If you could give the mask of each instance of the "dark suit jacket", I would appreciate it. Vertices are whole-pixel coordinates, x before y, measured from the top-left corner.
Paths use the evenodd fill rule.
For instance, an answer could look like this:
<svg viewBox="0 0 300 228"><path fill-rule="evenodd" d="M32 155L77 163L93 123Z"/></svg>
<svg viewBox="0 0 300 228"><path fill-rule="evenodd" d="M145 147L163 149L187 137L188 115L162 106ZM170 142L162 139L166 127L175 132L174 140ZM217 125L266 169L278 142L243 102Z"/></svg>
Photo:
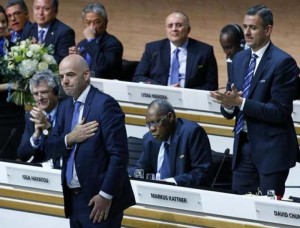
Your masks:
<svg viewBox="0 0 300 228"><path fill-rule="evenodd" d="M49 46L51 43L54 47L54 57L58 64L59 64L61 60L69 54L69 47L75 46L75 34L74 30L56 18L50 25L48 31L44 40L45 46ZM37 41L38 39L38 27L37 23L33 23L31 26L24 28L22 39L23 40L34 37Z"/></svg>
<svg viewBox="0 0 300 228"><path fill-rule="evenodd" d="M197 186L206 184L207 173L212 162L211 149L208 137L203 128L196 123L184 119L178 118L176 124L176 129L174 133L171 137L169 160L170 158L171 175L176 181L178 186ZM143 151L141 156L137 163L136 167L144 169L145 173L157 173L157 159L162 142L157 141L152 135L150 131L143 136ZM130 169L132 177L134 169Z"/></svg>
<svg viewBox="0 0 300 228"><path fill-rule="evenodd" d="M31 144L30 142L30 138L33 134L35 130L34 128L34 124L29 118L31 117L29 112L27 112L25 116L25 122L26 120L25 129L23 133L21 143L18 148L18 158L22 161L26 162L27 161L34 155L34 159L30 162L33 163L39 163L44 162L52 158L53 162L54 168L61 168L60 163L60 157L54 157L53 158L51 154L46 154L44 147L44 143L46 143L48 137L42 134L41 137L41 146L35 149Z"/></svg>
<svg viewBox="0 0 300 228"><path fill-rule="evenodd" d="M99 128L94 136L78 144L75 155L75 165L82 192L88 203L91 198L99 193L101 190L108 194L113 196L109 217L114 214L119 213L130 206L135 204L134 196L129 179L127 171L128 159L128 151L124 115L116 101L108 95L107 95L92 86L88 94L84 107L83 117L87 123L95 120L100 124ZM47 149L53 153L63 155L66 159L72 150L66 148L64 137L71 131L71 121L74 108L73 99L70 97L62 101L59 112L57 116L57 121L50 138L47 142ZM68 218L71 212L70 210L71 194L70 189L67 187L65 174L66 172L66 164L62 170L62 182L64 198L65 213Z"/></svg>
<svg viewBox="0 0 300 228"><path fill-rule="evenodd" d="M122 79L121 77L122 63L123 47L120 41L114 36L106 32L105 32L95 39L89 42L86 39L81 41L78 45L82 56L85 57L87 53L91 56L92 62L90 68L94 73L96 78L115 79Z"/></svg>
<svg viewBox="0 0 300 228"><path fill-rule="evenodd" d="M186 71L185 88L189 88L205 90L214 90L218 89L218 72L216 60L214 54L213 47L202 42L189 38L187 48L187 56ZM161 85L167 85L168 81L170 66L170 41L166 39L146 44L145 51L133 77L133 82L142 82Z"/></svg>
<svg viewBox="0 0 300 228"><path fill-rule="evenodd" d="M268 174L288 169L294 166L296 161L296 156L299 150L295 131L291 115L293 108L293 102L297 89L297 78L299 71L295 61L292 57L270 43L263 56L259 64L251 84L248 96L245 103L243 111L247 125L249 139L253 160L259 171L264 174ZM242 91L244 79L251 57L251 48L250 49L237 53L233 60L231 71L231 77L227 86L227 90L230 90L231 83L234 83L238 91ZM240 134L235 136L233 151L233 169L237 164L238 144ZM239 108L235 107L234 113L229 115L222 107L221 110L223 114L226 118L232 118L238 114Z"/></svg>

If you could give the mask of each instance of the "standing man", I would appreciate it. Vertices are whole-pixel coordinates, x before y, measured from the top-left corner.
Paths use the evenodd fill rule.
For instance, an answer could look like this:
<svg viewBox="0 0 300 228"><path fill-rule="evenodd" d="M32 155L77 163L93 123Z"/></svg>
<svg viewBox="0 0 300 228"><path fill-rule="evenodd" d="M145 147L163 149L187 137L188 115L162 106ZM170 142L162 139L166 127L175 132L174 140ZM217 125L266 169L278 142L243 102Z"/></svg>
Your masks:
<svg viewBox="0 0 300 228"><path fill-rule="evenodd" d="M107 13L104 6L99 3L89 3L82 11L82 18L84 26L83 34L85 39L79 42L78 47L73 46L69 50L69 54L79 54L83 56L88 63L91 70L96 78L115 79L120 79L121 74L122 64L123 47L120 41L114 36L106 32L108 21Z"/></svg>
<svg viewBox="0 0 300 228"><path fill-rule="evenodd" d="M30 112L26 113L25 119L26 121L25 129L22 137L22 141L18 149L18 156L22 161L26 161L30 160L30 162L35 163L39 163L44 162L52 158L52 154L46 154L45 151L44 145L51 131L52 127L54 127L56 123L56 117L58 106L58 100L59 88L58 83L55 79L56 76L50 70L46 70L37 73L33 75L29 82L30 89L36 104ZM61 168L62 164L60 157L53 159L53 168Z"/></svg>
<svg viewBox="0 0 300 228"><path fill-rule="evenodd" d="M218 74L217 65L212 46L188 37L191 29L188 16L182 12L172 12L166 19L165 24L167 39L161 40L146 44L146 48L141 60L136 70L133 81L138 82L142 82L150 84L165 85L177 87L207 90L216 90L218 87Z"/></svg>
<svg viewBox="0 0 300 228"><path fill-rule="evenodd" d="M5 10L8 18L9 26L10 31L11 29L10 36L10 40L13 45L17 44L20 40L23 34L23 30L31 26L31 23L29 19L29 15L28 8L26 4L23 0L8 0L7 5L6 3Z"/></svg>
<svg viewBox="0 0 300 228"><path fill-rule="evenodd" d="M57 123L48 141L47 150L54 154L63 155L66 159L65 164L62 170L62 182L66 217L70 217L70 224L71 228L80 227L120 227L123 215L123 211L127 208L135 204L135 200L127 172L128 157L127 139L125 125L124 114L118 104L113 98L90 85L90 70L84 58L78 55L70 55L63 59L59 66L59 76L65 93L70 97L65 99L61 104L57 118Z"/></svg>
<svg viewBox="0 0 300 228"><path fill-rule="evenodd" d="M146 116L146 123L149 128L149 132L144 135L143 140L143 152L135 167L144 169L145 173L156 173L156 179L162 179L180 186L198 186L206 184L208 174L208 170L212 162L211 149L208 137L204 129L196 123L180 118L176 119L175 111L174 110L170 103L165 100L155 100L149 104ZM130 168L130 175L133 175L134 169Z"/></svg>
<svg viewBox="0 0 300 228"><path fill-rule="evenodd" d="M53 45L54 49L54 57L58 64L64 57L68 55L68 48L75 45L75 34L74 30L56 18L58 12L58 8L59 4L58 0L33 0L33 15L35 23L33 23L30 27L25 29L22 38L23 40L29 38L34 38L36 42L45 44L45 46Z"/></svg>
<svg viewBox="0 0 300 228"><path fill-rule="evenodd" d="M262 5L257 5L249 9L246 14L243 23L245 39L250 48L242 52L238 52L233 60L231 71L231 77L228 83L226 93L215 92L211 92L211 96L222 105L221 110L224 116L228 119L236 117L235 131L233 153L233 191L239 194L244 194L248 192L256 193L258 189L265 195L268 190L275 190L276 195L283 196L285 191L285 182L289 173L289 169L295 165L298 148L298 144L291 114L293 110L293 102L297 89L297 77L299 74L299 70L294 59L289 55L271 43L270 38L273 27L273 15L270 9Z"/></svg>

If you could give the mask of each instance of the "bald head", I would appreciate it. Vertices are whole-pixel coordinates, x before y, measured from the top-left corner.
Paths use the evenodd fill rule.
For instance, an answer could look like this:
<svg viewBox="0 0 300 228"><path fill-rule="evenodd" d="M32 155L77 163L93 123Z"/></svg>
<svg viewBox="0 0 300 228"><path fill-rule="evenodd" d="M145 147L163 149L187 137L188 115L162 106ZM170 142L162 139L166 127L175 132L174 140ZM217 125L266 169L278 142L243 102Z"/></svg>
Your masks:
<svg viewBox="0 0 300 228"><path fill-rule="evenodd" d="M190 33L191 29L189 23L189 19L187 15L185 13L176 11L172 13L167 17L165 22L166 34L168 38L176 47L180 47L182 45L186 42L188 38L188 34Z"/></svg>
<svg viewBox="0 0 300 228"><path fill-rule="evenodd" d="M75 54L73 54L64 58L59 65L59 75L63 89L68 96L71 96L76 100L87 87L90 83L90 72L89 67L84 58L79 55Z"/></svg>

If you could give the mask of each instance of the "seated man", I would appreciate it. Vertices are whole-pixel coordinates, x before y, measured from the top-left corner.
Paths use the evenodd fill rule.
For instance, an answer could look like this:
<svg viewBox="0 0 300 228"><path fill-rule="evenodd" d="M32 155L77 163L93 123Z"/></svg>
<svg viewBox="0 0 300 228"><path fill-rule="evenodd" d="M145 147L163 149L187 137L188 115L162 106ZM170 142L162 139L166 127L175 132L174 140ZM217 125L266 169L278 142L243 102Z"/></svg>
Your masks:
<svg viewBox="0 0 300 228"><path fill-rule="evenodd" d="M21 40L32 38L36 42L45 44L45 46L53 45L54 49L54 53L53 55L57 63L59 64L61 60L69 54L68 52L68 48L75 45L75 34L74 30L56 18L58 12L59 0L33 0L33 17L35 22L30 26L25 28L22 35Z"/></svg>
<svg viewBox="0 0 300 228"><path fill-rule="evenodd" d="M69 54L79 54L83 56L89 65L94 77L98 78L113 79L121 79L121 78L123 47L120 41L114 36L106 32L108 21L107 13L103 5L99 3L89 3L82 11L82 16L84 27L83 34L85 39L79 42L78 47L72 46L74 47L69 48Z"/></svg>
<svg viewBox="0 0 300 228"><path fill-rule="evenodd" d="M5 10L8 18L9 24L9 29L11 30L10 35L10 40L13 45L14 45L19 42L21 38L23 33L23 29L31 26L31 23L29 19L29 15L28 8L26 4L23 0L8 0L7 5L6 3Z"/></svg>
<svg viewBox="0 0 300 228"><path fill-rule="evenodd" d="M22 141L18 149L18 155L21 161L30 161L34 163L38 163L43 162L49 160L52 156L44 153L44 146L43 146L47 139L52 127L56 124L56 116L58 105L58 98L59 88L58 84L55 80L54 74L50 70L46 70L34 74L30 81L30 89L36 104L30 112L26 113L26 123L24 132L22 137ZM59 157L58 158L53 159L53 168L61 168L62 165Z"/></svg>
<svg viewBox="0 0 300 228"><path fill-rule="evenodd" d="M216 60L214 54L213 47L207 44L187 37L191 30L189 23L189 19L187 15L181 12L172 12L166 19L166 34L168 39L161 40L146 44L145 51L133 77L133 82L141 82L160 85L167 85L177 87L207 90L214 90L218 89L218 72Z"/></svg>
<svg viewBox="0 0 300 228"><path fill-rule="evenodd" d="M149 132L144 135L143 140L143 152L135 167L144 169L145 174L150 173L156 173L156 179L159 179L175 183L180 186L197 186L206 184L208 172L212 162L210 142L206 133L203 128L194 122L179 118L177 119L173 108L170 103L164 100L154 100L148 107L146 117L146 123L149 128ZM130 175L133 175L134 168L129 170Z"/></svg>

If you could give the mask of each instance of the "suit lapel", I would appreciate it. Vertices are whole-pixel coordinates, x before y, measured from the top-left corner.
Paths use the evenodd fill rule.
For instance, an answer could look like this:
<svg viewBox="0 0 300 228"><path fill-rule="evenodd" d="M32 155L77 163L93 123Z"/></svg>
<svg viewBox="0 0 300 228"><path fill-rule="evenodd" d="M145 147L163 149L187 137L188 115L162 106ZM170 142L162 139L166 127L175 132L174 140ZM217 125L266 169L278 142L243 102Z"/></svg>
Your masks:
<svg viewBox="0 0 300 228"><path fill-rule="evenodd" d="M96 91L96 87L95 89L92 85L90 89L90 90L87 96L84 106L84 108L82 117L85 118L86 121L89 114L91 108L91 104Z"/></svg>
<svg viewBox="0 0 300 228"><path fill-rule="evenodd" d="M166 85L168 84L169 73L170 69L170 45L169 40L165 40L162 46L162 52L161 50L162 55L161 57L162 75L164 76L164 80Z"/></svg>
<svg viewBox="0 0 300 228"><path fill-rule="evenodd" d="M194 66L195 64L194 63L196 55L195 53L195 49L193 48L193 44L191 39L188 40L187 51L187 55L186 68L186 72L185 85L188 80L187 80L192 74L192 69L194 69L193 65Z"/></svg>
<svg viewBox="0 0 300 228"><path fill-rule="evenodd" d="M54 20L50 25L45 38L44 41L44 42L46 45L47 46L51 44L53 40L54 35L55 36L57 28L57 20Z"/></svg>
<svg viewBox="0 0 300 228"><path fill-rule="evenodd" d="M170 151L169 157L171 172L171 176L175 176L176 164L176 160L178 149L177 150L178 146L179 134L181 129L181 125L177 119L176 124L176 129L172 137L171 136Z"/></svg>
<svg viewBox="0 0 300 228"><path fill-rule="evenodd" d="M272 44L270 44L263 55L261 60L258 66L253 79L251 83L251 85L249 89L249 96L248 94L249 98L253 92L259 81L263 76L263 73L265 69L269 66L271 58L271 51L270 51Z"/></svg>

